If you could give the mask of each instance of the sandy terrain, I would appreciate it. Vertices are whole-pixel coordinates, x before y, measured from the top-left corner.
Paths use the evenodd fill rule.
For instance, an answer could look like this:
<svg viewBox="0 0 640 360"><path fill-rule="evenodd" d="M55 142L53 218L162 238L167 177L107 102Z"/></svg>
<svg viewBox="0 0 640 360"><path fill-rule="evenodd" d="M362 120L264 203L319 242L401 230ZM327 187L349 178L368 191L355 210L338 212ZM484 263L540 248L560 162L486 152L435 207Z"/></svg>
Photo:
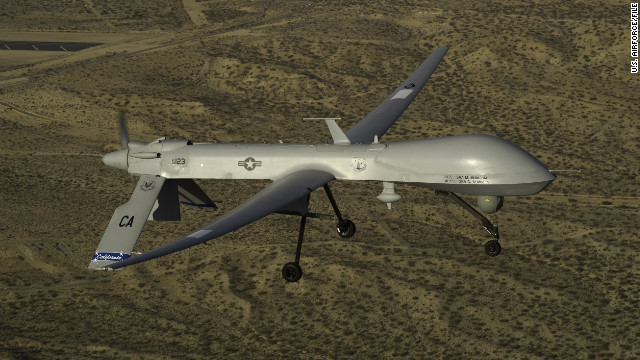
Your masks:
<svg viewBox="0 0 640 360"><path fill-rule="evenodd" d="M397 1L228 1L131 1L126 7L96 0L65 3L57 9L49 2L11 0L0 16L0 40L93 41L105 44L74 53L0 52L0 293L0 358L129 358L133 359L288 358L321 359L352 358L535 359L568 358L628 359L640 357L640 271L639 128L637 120L639 77L629 73L628 5L616 2L562 3L541 1L514 5L508 2ZM425 189L396 185L403 199L390 210L375 198L383 188L379 183L331 183L341 210L357 224L357 234L347 242L336 237L333 220L309 220L301 262L305 277L293 285L282 280L280 268L294 257L298 218L275 214L205 245L115 272L94 272L86 268L115 208L127 201L136 183L126 174L102 165L100 155L118 148L117 113L126 108L132 139L149 141L164 135L196 141L323 142L330 136L324 124L300 120L308 116L340 116L346 130L370 111L434 49L445 44L452 48L427 86L383 141L478 133L502 136L531 152L552 169L582 169L562 174L547 190L534 196L507 198L502 210L489 218L500 226L502 254L494 259L484 255L483 244L489 237L475 220L454 203ZM208 194L220 204L218 213L184 209L182 222L148 222L135 250L144 252L181 236L235 207L267 184L253 181L199 181ZM330 214L331 209L322 189L312 193L312 211Z"/></svg>

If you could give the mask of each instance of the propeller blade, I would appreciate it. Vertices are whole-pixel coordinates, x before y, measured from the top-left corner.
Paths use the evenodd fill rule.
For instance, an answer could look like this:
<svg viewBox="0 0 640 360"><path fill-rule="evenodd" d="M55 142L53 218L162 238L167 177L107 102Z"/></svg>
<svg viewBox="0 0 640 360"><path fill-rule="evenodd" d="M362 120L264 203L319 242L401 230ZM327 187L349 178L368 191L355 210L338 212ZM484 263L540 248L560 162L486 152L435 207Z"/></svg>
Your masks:
<svg viewBox="0 0 640 360"><path fill-rule="evenodd" d="M126 149L128 148L129 138L129 134L125 117L125 111L121 110L119 114L119 133L120 141L122 149Z"/></svg>

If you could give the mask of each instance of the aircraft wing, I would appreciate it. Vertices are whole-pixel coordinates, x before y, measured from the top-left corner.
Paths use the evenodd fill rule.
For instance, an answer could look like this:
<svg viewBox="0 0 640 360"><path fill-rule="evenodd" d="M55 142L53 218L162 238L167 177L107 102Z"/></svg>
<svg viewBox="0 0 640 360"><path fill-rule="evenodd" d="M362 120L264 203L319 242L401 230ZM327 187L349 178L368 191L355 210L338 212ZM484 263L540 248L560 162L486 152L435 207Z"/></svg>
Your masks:
<svg viewBox="0 0 640 360"><path fill-rule="evenodd" d="M311 192L334 178L332 174L318 170L303 170L288 175L275 181L239 206L223 215L211 223L192 233L170 243L145 253L107 265L107 268L114 269L120 268L170 254L208 241L242 227L266 216L307 195Z"/></svg>
<svg viewBox="0 0 640 360"><path fill-rule="evenodd" d="M448 47L442 47L437 49L386 99L377 107L349 130L345 134L352 143L372 143L376 134L379 139L389 129L405 110L414 99L436 69L448 50Z"/></svg>

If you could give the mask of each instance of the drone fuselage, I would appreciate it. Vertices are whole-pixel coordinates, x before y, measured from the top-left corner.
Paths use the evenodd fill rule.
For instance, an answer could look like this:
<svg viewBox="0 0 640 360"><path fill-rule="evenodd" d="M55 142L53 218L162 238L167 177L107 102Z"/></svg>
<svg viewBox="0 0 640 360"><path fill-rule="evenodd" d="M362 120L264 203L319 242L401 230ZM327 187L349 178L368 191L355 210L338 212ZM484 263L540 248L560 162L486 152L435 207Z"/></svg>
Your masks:
<svg viewBox="0 0 640 360"><path fill-rule="evenodd" d="M135 175L157 175L167 178L226 179L265 179L276 180L297 171L311 169L329 172L338 180L356 180L404 183L426 187L436 190L449 191L473 195L490 195L501 196L534 194L539 192L555 179L554 175L532 155L513 143L497 137L485 135L461 135L448 137L387 143L353 144L303 144L287 143L273 144L251 143L191 143L184 140L170 140L160 139L147 145L108 154L105 158L119 156L120 169L126 152L127 171Z"/></svg>

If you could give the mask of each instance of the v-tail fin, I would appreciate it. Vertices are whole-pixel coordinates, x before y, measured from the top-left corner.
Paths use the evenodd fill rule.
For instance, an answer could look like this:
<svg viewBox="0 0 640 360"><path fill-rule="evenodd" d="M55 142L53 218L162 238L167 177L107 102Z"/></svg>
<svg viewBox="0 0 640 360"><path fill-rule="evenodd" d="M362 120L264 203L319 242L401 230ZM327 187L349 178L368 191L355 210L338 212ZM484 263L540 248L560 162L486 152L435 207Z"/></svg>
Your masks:
<svg viewBox="0 0 640 360"><path fill-rule="evenodd" d="M89 269L101 270L106 268L106 266L112 263L124 260L129 258L134 247L148 218L165 181L166 178L152 175L141 176L129 201L116 209L89 265Z"/></svg>

